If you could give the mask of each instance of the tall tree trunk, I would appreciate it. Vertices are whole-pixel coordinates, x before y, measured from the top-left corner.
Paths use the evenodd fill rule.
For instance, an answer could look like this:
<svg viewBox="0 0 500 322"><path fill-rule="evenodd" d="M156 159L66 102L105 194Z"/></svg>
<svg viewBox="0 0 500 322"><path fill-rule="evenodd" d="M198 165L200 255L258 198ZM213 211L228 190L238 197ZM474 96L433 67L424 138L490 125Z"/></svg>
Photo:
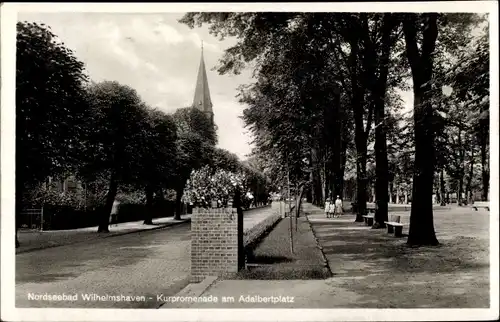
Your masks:
<svg viewBox="0 0 500 322"><path fill-rule="evenodd" d="M309 181L310 179L310 187L307 191L306 196L308 204L309 203L315 204L316 205L315 201L316 199L314 191L314 178L313 171L311 171Z"/></svg>
<svg viewBox="0 0 500 322"><path fill-rule="evenodd" d="M358 154L356 165L357 175L357 198L356 203L357 201L358 212L356 216L355 222L363 222L364 220L362 216L366 214L367 204L367 184L366 161L367 157L366 154L366 150L363 152L362 146ZM365 148L366 149L366 145L364 145Z"/></svg>
<svg viewBox="0 0 500 322"><path fill-rule="evenodd" d="M344 172L343 166L344 148L344 116L340 103L340 90L336 85L333 89L335 98L332 110L333 110L332 118L333 128L331 129L332 135L331 139L333 155L332 182L332 199L336 199L337 196L342 197L343 180Z"/></svg>
<svg viewBox="0 0 500 322"><path fill-rule="evenodd" d="M446 204L446 187L444 177L444 169L441 169L440 174L440 189L441 201L440 199L441 206L445 206Z"/></svg>
<svg viewBox="0 0 500 322"><path fill-rule="evenodd" d="M361 103L358 98L354 98L355 120L355 141L357 158L356 156L357 190L357 199L356 201L358 210L356 217L355 222L363 222L364 220L362 216L366 214L367 204L367 194L368 182L366 166L367 164L367 137L363 123L363 115Z"/></svg>
<svg viewBox="0 0 500 322"><path fill-rule="evenodd" d="M305 190L303 189L305 188L304 184L302 184L297 187L296 200L296 206L295 210L296 214L296 218L299 218L301 206L304 193ZM297 223L297 219L296 220L296 225Z"/></svg>
<svg viewBox="0 0 500 322"><path fill-rule="evenodd" d="M113 170L110 178L109 189L106 197L106 201L105 206L101 214L98 228L98 232L109 232L109 219L118 189L118 184L116 174Z"/></svg>
<svg viewBox="0 0 500 322"><path fill-rule="evenodd" d="M365 91L360 85L360 69L358 56L359 52L359 35L353 33L349 39L350 47L349 61L351 85L352 89L351 101L354 117L354 127L355 133L354 137L357 155L356 160L357 184L357 199L356 201L358 209L356 216L355 222L362 222L364 221L362 216L366 214L367 188L368 183L366 170L367 156L367 142L368 134L364 126L364 101ZM368 129L371 125L371 112L369 109L366 124Z"/></svg>
<svg viewBox="0 0 500 322"><path fill-rule="evenodd" d="M467 183L467 189L468 193L467 198L468 198L468 202L471 203L473 202L473 198L472 183L474 172L474 156L475 158L474 152L474 148L471 149L470 165L470 169L468 178Z"/></svg>
<svg viewBox="0 0 500 322"><path fill-rule="evenodd" d="M152 221L154 209L153 203L154 191L153 187L151 185L147 185L145 189L146 199L146 210L144 218L145 218L143 224L146 225L152 225L153 223Z"/></svg>
<svg viewBox="0 0 500 322"><path fill-rule="evenodd" d="M364 32L361 34L364 44L364 48L367 54L364 60L364 65L368 75L370 95L370 103L372 107L374 115L375 127L375 148L376 170L375 195L374 200L377 204L373 228L385 228L385 223L388 219L388 203L389 199L388 191L389 187L388 178L389 174L388 169L387 144L385 120L385 98L387 83L390 53L392 45L391 35L396 21L391 13L385 13L383 19L381 45L381 55L373 43L370 35L367 17L363 14L362 24ZM367 128L370 128L368 124Z"/></svg>
<svg viewBox="0 0 500 322"><path fill-rule="evenodd" d="M440 204L441 202L441 198L439 186L439 171L441 170L436 170L436 172L434 176L434 186L433 186L435 198L433 198L433 203Z"/></svg>
<svg viewBox="0 0 500 322"><path fill-rule="evenodd" d="M376 106L375 113L375 136L376 136L375 143L376 167L376 202L377 206L375 216L373 228L385 228L385 222L388 221L388 176L388 168L387 145L386 137L384 108L385 86L383 88L384 93L380 93L382 101L378 103L382 106Z"/></svg>
<svg viewBox="0 0 500 322"><path fill-rule="evenodd" d="M324 183L324 198L323 202L327 200L326 199L330 198L330 189L331 181L330 176L331 178L331 172L330 167L328 162L325 170Z"/></svg>
<svg viewBox="0 0 500 322"><path fill-rule="evenodd" d="M458 195L457 200L458 205L461 206L463 205L462 200L464 182L464 173L465 173L464 169L465 153L465 148L463 147L462 140L462 131L459 127L458 136L459 158L460 162L459 177Z"/></svg>
<svg viewBox="0 0 500 322"><path fill-rule="evenodd" d="M417 42L417 14L406 14L403 23L406 47L406 52L412 73L413 83L414 105L415 151L415 167L414 171L409 236L407 242L409 246L432 245L438 245L433 222L433 209L432 200L434 172L434 144L433 111L430 94L433 63L433 54L438 33L437 20L437 13L423 14L425 19L422 43L420 54Z"/></svg>
<svg viewBox="0 0 500 322"><path fill-rule="evenodd" d="M463 205L463 200L462 195L463 195L464 177L462 176L461 175L459 180L458 195L458 205L461 206Z"/></svg>
<svg viewBox="0 0 500 322"><path fill-rule="evenodd" d="M487 201L489 194L488 195L489 189L489 171L487 147L488 147L488 135L489 135L488 131L485 131L483 126L480 136L481 154L481 166L482 188L483 186L482 193L482 201Z"/></svg>
<svg viewBox="0 0 500 322"><path fill-rule="evenodd" d="M344 178L345 174L346 158L346 150L345 143L343 149L342 147L341 156L341 164L339 169L337 172L336 178L338 178L337 186L336 188L338 192L336 192L336 195L340 195L339 196L343 201L346 197L345 190L345 182Z"/></svg>
<svg viewBox="0 0 500 322"><path fill-rule="evenodd" d="M321 200L324 202L326 199L327 198L325 192L326 194L327 184L326 185L327 181L326 164L326 161L324 161L322 165L322 170L320 171L321 185ZM323 205L323 203L320 204Z"/></svg>
<svg viewBox="0 0 500 322"><path fill-rule="evenodd" d="M318 205L322 204L322 199L320 171L321 171L320 166L320 162L318 156L318 152L317 148L312 147L314 148L311 148L311 157L312 173L311 171L312 178L312 182L313 200L314 204Z"/></svg>
<svg viewBox="0 0 500 322"><path fill-rule="evenodd" d="M389 192L388 190L389 198L389 203L392 204L394 202L393 197L394 185L392 181L390 182L389 183Z"/></svg>

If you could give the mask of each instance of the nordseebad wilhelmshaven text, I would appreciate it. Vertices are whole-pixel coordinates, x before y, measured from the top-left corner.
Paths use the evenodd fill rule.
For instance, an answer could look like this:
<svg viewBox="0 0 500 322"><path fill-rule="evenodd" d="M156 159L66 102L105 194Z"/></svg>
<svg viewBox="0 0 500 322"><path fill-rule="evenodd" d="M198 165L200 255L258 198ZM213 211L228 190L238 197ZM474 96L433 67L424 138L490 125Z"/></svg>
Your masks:
<svg viewBox="0 0 500 322"><path fill-rule="evenodd" d="M120 302L145 302L147 297L143 296L128 295L118 294L113 295L105 294L87 293L77 294L79 293L71 294L62 293L60 294L52 294L44 293L42 294L28 293L28 300L43 301L76 301L80 300L94 302L103 302L107 301Z"/></svg>

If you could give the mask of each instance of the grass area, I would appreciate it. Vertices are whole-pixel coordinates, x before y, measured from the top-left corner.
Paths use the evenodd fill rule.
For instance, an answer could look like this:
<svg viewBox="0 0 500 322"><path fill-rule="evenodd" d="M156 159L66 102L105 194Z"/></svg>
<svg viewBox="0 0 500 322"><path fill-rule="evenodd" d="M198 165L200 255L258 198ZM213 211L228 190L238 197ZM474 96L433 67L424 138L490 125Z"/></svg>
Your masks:
<svg viewBox="0 0 500 322"><path fill-rule="evenodd" d="M306 218L303 216L298 218L298 224L297 231L295 231L295 220L293 223L293 232L294 254L291 253L289 232L290 226L289 218L282 219L277 225L262 241L253 252L253 256L248 261L249 267L245 270L239 272L236 278L239 279L283 280L298 279L323 279L330 276L329 271L325 268L321 251L317 247L316 241L309 224Z"/></svg>
<svg viewBox="0 0 500 322"><path fill-rule="evenodd" d="M327 282L333 289L345 289L346 293L354 296L348 307L370 307L374 308L389 307L405 308L424 307L448 307L452 308L465 307L489 307L489 214L475 212L465 208L457 208L446 211L435 212L434 218L436 232L440 245L436 247L410 248L406 246L406 238L396 238L388 234L385 229L374 230L359 223L354 223L354 216L349 215L339 220L325 220L318 211L312 220L313 227L327 257L334 277ZM408 223L410 213L399 213L402 217L402 221ZM408 233L408 226L404 226L404 232Z"/></svg>

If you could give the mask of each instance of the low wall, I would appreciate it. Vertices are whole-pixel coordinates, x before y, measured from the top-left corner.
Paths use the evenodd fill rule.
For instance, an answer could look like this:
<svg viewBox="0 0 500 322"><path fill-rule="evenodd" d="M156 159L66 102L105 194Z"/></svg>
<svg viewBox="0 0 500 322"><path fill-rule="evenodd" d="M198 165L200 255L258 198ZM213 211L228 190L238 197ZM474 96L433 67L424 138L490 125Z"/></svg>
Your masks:
<svg viewBox="0 0 500 322"><path fill-rule="evenodd" d="M242 214L238 215L236 209L232 208L215 208L211 209L195 208L191 218L191 283L198 283L210 276L226 277L231 276L245 267L245 255L251 256L253 250L258 244L276 225L281 219L281 214L278 212L274 212L268 217L254 226L250 230L243 231L243 219Z"/></svg>

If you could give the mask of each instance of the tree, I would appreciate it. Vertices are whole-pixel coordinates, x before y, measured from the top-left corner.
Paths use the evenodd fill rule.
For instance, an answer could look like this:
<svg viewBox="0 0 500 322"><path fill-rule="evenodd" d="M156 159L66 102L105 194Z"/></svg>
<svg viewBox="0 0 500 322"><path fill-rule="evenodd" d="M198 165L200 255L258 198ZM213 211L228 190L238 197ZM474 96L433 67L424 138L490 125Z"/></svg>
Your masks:
<svg viewBox="0 0 500 322"><path fill-rule="evenodd" d="M94 173L105 172L109 175L109 187L105 203L100 218L98 232L109 232L109 216L120 184L136 182L137 169L142 165L140 152L143 147L143 134L148 116L148 111L135 90L126 85L122 85L117 82L105 81L88 87L88 103L93 115L92 127L88 134L88 143L86 147L87 162L81 171L81 176L85 177Z"/></svg>
<svg viewBox="0 0 500 322"><path fill-rule="evenodd" d="M415 154L415 166L413 182L412 202L408 245L437 245L438 243L434 230L432 201L434 174L434 142L433 109L430 95L433 66L433 55L438 34L438 26L437 22L438 14L434 13L423 14L420 21L418 14L407 14L403 19L403 29L405 37L406 53L412 72L414 103ZM420 47L417 34L420 25L423 25Z"/></svg>
<svg viewBox="0 0 500 322"><path fill-rule="evenodd" d="M147 117L144 121L142 128L142 135L138 138L142 141L137 152L140 159L134 172L136 177L135 180L138 186L145 189L147 209L145 216L144 224L152 224L153 201L154 193L168 187L173 186L172 182L175 176L176 143L177 137L176 127L172 115L167 115L161 111L149 109Z"/></svg>
<svg viewBox="0 0 500 322"><path fill-rule="evenodd" d="M213 170L219 169L226 170L232 172L237 172L241 166L239 159L236 155L226 150L216 147L212 150L212 154L210 158L210 164Z"/></svg>
<svg viewBox="0 0 500 322"><path fill-rule="evenodd" d="M173 115L175 124L176 124L179 133L183 133L190 132L196 134L204 139L204 143L214 147L217 143L217 136L215 128L211 123L205 114L199 110L193 107L178 108Z"/></svg>
<svg viewBox="0 0 500 322"><path fill-rule="evenodd" d="M254 86L246 89L247 94L252 91L260 94L244 96L243 102L251 105L244 117L256 135L266 137L273 145L296 150L297 142L279 142L278 136L293 136L309 147L309 151L298 158L299 162L308 154L310 167L309 171L314 203L320 204L320 195L342 194L345 168L348 131L349 127L346 121L353 117L357 158L357 200L360 210L356 220L361 222L366 206L366 176L367 142L372 124L375 99L379 113L383 109L386 86L383 80L387 78L390 47L397 37L390 34L396 25L392 15L301 13L231 13L223 14L201 13L189 13L180 20L191 27L205 23L209 24L212 33L221 37L236 36L242 40L227 50L218 69L220 73L238 73L247 62L255 61L254 72L258 80ZM383 125L379 130L379 145L383 143ZM382 152L379 156L379 167L383 167ZM321 191L321 181L325 182L325 193ZM380 177L384 177L385 170L379 170ZM350 108L345 110L344 100ZM340 88L342 95L336 94ZM322 175L320 168L326 169ZM378 221L383 222L382 214ZM383 113L377 116L383 119Z"/></svg>
<svg viewBox="0 0 500 322"><path fill-rule="evenodd" d="M16 215L20 212L23 206L23 194L28 186L33 186L51 176L56 176L69 170L79 164L81 146L80 137L84 128L87 112L84 97L84 88L87 78L84 73L84 66L82 62L78 61L73 52L64 46L51 31L49 27L42 24L23 22L18 22L17 26L16 59Z"/></svg>
<svg viewBox="0 0 500 322"><path fill-rule="evenodd" d="M370 32L369 23L368 19L364 13L362 16L362 42L366 51L364 59L366 66L366 74L369 78L367 83L370 94L369 100L373 107L375 127L375 149L376 171L376 200L377 206L373 228L385 228L385 223L388 219L388 185L389 169L387 151L387 132L385 104L389 70L390 56L392 47L398 38L394 31L400 24L399 20L392 13L386 13L381 17L377 17L371 18L375 26L374 31ZM372 38L372 34L376 35Z"/></svg>
<svg viewBox="0 0 500 322"><path fill-rule="evenodd" d="M216 140L216 134L215 129L207 117L200 111L194 108L183 108L178 110L174 113L173 118L177 128L177 148L175 166L175 178L174 185L176 192L176 204L175 219L180 219L182 208L182 197L184 193L185 186L193 170L196 170L209 163Z"/></svg>
<svg viewBox="0 0 500 322"><path fill-rule="evenodd" d="M484 16L471 15L464 18L462 24L478 28L480 35L477 39L466 38L466 44L462 45L458 51L456 62L448 70L448 72L444 77L443 83L447 85L452 89L455 100L459 100L467 113L462 113L462 117L461 121L467 125L467 129L470 135L474 137L474 142L477 142L480 148L480 156L482 184L482 199L487 201L489 188L489 166L488 162L489 132L489 59L490 61L489 52L488 33L489 27L488 22ZM456 124L456 113L449 111L445 111L451 118L452 123ZM446 121L450 121L448 117Z"/></svg>
<svg viewBox="0 0 500 322"><path fill-rule="evenodd" d="M488 136L489 131L487 123L483 128L481 119L489 119L489 53L487 41L488 33L488 24L485 15L469 14L448 14L439 16L439 22L442 29L435 56L435 71L433 93L433 103L437 108L436 122L438 127L436 140L437 164L437 170L441 172L441 186L444 190L444 168L453 182L449 182L456 187L457 195L461 196L464 191L471 197L472 175L474 171L475 157L481 153L476 154L475 148L477 144L486 152L487 142L481 139ZM462 37L455 37L458 32ZM470 171L465 170L469 165Z"/></svg>

